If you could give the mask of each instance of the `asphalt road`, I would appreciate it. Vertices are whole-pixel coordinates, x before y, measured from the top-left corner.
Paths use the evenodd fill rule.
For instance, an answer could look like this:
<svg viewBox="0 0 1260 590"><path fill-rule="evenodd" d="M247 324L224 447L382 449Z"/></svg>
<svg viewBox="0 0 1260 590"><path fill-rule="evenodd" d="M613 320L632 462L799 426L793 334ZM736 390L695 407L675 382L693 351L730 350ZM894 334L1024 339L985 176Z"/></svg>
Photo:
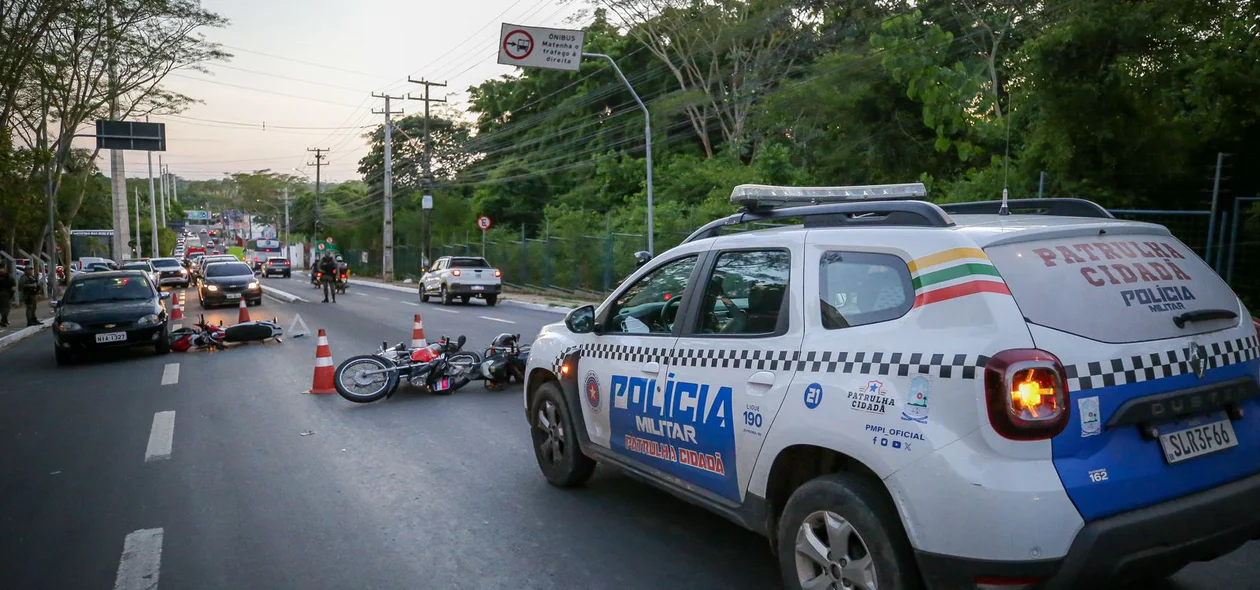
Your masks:
<svg viewBox="0 0 1260 590"><path fill-rule="evenodd" d="M319 292L298 278L264 282L313 301L286 305L269 298L250 315L276 318L287 328L299 313L313 335L216 352L156 356L148 350L122 353L64 368L55 368L48 331L0 353L0 588L46 588L189 588L709 588L762 589L778 587L775 566L764 539L611 470L601 469L585 488L561 491L546 484L534 463L517 386L491 393L474 383L453 396L435 397L404 389L388 401L358 406L333 395L303 395L310 384L317 328L327 329L335 361L410 338L412 314L421 312L428 337L465 334L478 349L498 332L518 332L529 342L543 324L560 320L557 314L509 306L419 304L415 295L355 285L334 304L319 303ZM1253 543L1218 561L1191 566L1158 590L1260 588L1260 545ZM205 311L209 320L235 323L237 309ZM189 291L187 315L202 313Z"/></svg>

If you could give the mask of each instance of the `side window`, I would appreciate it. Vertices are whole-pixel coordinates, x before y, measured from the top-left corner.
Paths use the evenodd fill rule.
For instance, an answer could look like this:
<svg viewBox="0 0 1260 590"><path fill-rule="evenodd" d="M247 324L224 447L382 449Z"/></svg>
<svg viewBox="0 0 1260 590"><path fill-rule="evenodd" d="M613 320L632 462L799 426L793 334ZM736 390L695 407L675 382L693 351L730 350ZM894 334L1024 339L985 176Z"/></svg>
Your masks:
<svg viewBox="0 0 1260 590"><path fill-rule="evenodd" d="M632 334L671 334L675 320L683 305L683 296L687 288L690 275L697 261L697 257L693 255L670 262L646 275L620 294L608 311L604 329L605 334L627 333Z"/></svg>
<svg viewBox="0 0 1260 590"><path fill-rule="evenodd" d="M720 254L708 282L700 309L697 332L701 334L746 335L762 335L773 334L777 328L783 301L788 288L791 264L790 255L787 251L735 251Z"/></svg>
<svg viewBox="0 0 1260 590"><path fill-rule="evenodd" d="M901 317L913 307L914 291L908 267L900 257L887 254L842 252L830 251L820 257L819 279L822 322L825 329L837 329L888 321Z"/></svg>

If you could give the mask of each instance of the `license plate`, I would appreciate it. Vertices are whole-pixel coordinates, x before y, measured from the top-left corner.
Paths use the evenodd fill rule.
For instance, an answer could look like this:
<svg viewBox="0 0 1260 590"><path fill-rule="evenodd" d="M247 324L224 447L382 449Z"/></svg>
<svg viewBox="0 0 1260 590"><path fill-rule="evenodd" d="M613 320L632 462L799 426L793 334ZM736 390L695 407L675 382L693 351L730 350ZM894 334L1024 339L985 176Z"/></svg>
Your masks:
<svg viewBox="0 0 1260 590"><path fill-rule="evenodd" d="M480 291L484 290L484 287L482 286L472 286L472 290L476 291Z"/></svg>
<svg viewBox="0 0 1260 590"><path fill-rule="evenodd" d="M226 293L225 296L226 299L236 299L240 297L240 294L236 293Z"/></svg>
<svg viewBox="0 0 1260 590"><path fill-rule="evenodd" d="M104 343L126 341L126 332L114 332L112 333L103 333L95 335L95 341L98 343Z"/></svg>
<svg viewBox="0 0 1260 590"><path fill-rule="evenodd" d="M1170 431L1160 433L1159 439L1167 463L1174 464L1237 446L1238 442L1231 422L1222 412L1211 416L1195 419L1163 427Z"/></svg>

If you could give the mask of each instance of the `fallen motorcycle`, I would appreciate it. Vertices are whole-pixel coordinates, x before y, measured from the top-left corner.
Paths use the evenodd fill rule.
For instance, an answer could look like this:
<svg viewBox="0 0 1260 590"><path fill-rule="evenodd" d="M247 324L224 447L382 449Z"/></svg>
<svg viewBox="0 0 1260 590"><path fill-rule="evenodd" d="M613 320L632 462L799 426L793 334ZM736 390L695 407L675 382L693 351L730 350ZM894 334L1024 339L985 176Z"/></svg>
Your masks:
<svg viewBox="0 0 1260 590"><path fill-rule="evenodd" d="M519 345L520 334L503 333L495 337L485 350L483 360L478 367L478 377L484 381L485 389L496 390L513 381L523 382L531 345Z"/></svg>
<svg viewBox="0 0 1260 590"><path fill-rule="evenodd" d="M476 376L476 371L482 360L477 352L461 350L467 339L461 335L454 343L444 335L435 343L412 350L401 343L391 348L385 343L373 354L352 357L339 364L334 373L334 385L339 394L347 400L358 403L368 403L392 396L403 381L434 394L449 395L465 385Z"/></svg>
<svg viewBox="0 0 1260 590"><path fill-rule="evenodd" d="M282 342L283 329L273 320L258 320L245 322L229 327L224 327L206 323L203 314L193 327L174 330L170 334L171 351L184 352L191 349L206 350L226 349L229 345L250 342L263 342L273 339L277 342Z"/></svg>

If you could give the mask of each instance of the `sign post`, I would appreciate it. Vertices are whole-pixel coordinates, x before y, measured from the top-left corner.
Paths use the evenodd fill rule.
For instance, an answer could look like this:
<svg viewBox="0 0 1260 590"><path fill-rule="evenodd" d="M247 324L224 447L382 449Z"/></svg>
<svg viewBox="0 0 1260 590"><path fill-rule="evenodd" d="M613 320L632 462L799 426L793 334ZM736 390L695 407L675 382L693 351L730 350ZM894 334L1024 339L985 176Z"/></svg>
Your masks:
<svg viewBox="0 0 1260 590"><path fill-rule="evenodd" d="M534 27L502 23L498 57L499 64L571 71L579 71L581 58L588 57L607 60L643 112L645 127L647 214L647 251L654 255L654 223L651 134L649 111L613 58L605 54L583 52L585 31Z"/></svg>
<svg viewBox="0 0 1260 590"><path fill-rule="evenodd" d="M482 216L478 218L477 224L481 231L481 243L482 241L481 254L482 258L485 258L486 234L487 231L492 225L490 218L486 216Z"/></svg>

